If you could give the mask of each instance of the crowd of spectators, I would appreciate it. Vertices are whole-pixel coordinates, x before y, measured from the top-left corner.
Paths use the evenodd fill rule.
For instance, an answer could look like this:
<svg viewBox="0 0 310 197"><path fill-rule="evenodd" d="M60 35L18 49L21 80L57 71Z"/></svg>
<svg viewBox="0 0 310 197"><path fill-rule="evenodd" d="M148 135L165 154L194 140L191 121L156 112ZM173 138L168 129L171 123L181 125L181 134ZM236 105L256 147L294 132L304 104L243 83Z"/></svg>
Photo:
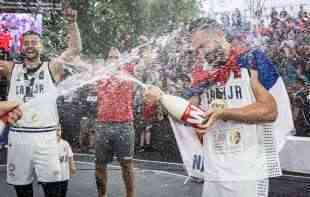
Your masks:
<svg viewBox="0 0 310 197"><path fill-rule="evenodd" d="M42 16L40 15L35 15L20 13L21 14L11 13L1 13L0 16L0 48L4 49L7 52L11 54L15 55L20 52L21 46L21 35L25 32L31 30L40 33L42 32Z"/></svg>
<svg viewBox="0 0 310 197"><path fill-rule="evenodd" d="M262 17L266 14L261 11L256 12L254 22L252 25L251 32L252 36L249 40L253 43L252 47L258 47L264 50L268 55L276 66L284 81L291 99L296 130L296 135L301 136L310 136L309 119L308 115L309 108L307 95L309 91L310 73L310 11L305 9L302 5L295 16L291 13L284 9L280 11L273 9L272 10L269 17L268 23L266 23L266 17Z"/></svg>
<svg viewBox="0 0 310 197"><path fill-rule="evenodd" d="M271 9L270 13L265 13L266 9L262 9L255 12L254 17L249 19L242 15L239 9L237 9L233 12L231 14L225 13L220 14L219 21L231 36L242 36L247 37L243 40L249 43L253 47L258 47L264 50L278 67L278 70L285 82L289 91L295 91L295 85L301 80L304 82L308 83L310 79L308 70L309 60L310 34L310 11L305 9L303 5L301 5L297 13L291 13L284 8L281 11L274 8Z"/></svg>
<svg viewBox="0 0 310 197"><path fill-rule="evenodd" d="M279 13L275 10L272 11L270 24L267 27L262 24L258 24L254 30L255 35L260 41L262 46L270 56L274 63L278 66L278 70L283 78L290 92L300 79L301 80L308 83L310 79L308 75L309 56L310 38L309 31L310 33L310 13L306 11L301 7L297 18L292 18L287 11L283 10Z"/></svg>

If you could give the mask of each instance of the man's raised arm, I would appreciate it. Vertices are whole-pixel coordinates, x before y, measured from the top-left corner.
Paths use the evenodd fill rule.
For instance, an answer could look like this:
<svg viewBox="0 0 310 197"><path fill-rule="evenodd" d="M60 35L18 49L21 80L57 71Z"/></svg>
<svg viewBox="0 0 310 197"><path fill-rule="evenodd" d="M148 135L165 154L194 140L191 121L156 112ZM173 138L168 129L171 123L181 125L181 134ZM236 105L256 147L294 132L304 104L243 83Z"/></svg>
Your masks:
<svg viewBox="0 0 310 197"><path fill-rule="evenodd" d="M77 11L70 8L67 8L65 11L65 15L68 21L68 48L63 52L59 58L63 59L65 61L72 61L75 57L79 55L82 48L81 39L79 29L77 23Z"/></svg>
<svg viewBox="0 0 310 197"><path fill-rule="evenodd" d="M62 65L66 62L71 62L73 61L75 57L77 57L82 49L81 39L79 29L76 21L77 19L77 11L70 8L66 8L64 13L67 19L68 23L68 48L58 57L51 61L50 68L52 72L54 79L57 81L61 80L62 74L63 68L62 70Z"/></svg>

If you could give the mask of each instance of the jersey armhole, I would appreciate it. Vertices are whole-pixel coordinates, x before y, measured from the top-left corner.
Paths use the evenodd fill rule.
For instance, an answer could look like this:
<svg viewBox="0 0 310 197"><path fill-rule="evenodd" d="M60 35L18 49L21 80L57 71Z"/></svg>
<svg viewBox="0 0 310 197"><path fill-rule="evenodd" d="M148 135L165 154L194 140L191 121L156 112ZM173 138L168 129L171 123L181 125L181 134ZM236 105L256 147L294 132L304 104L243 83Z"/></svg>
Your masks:
<svg viewBox="0 0 310 197"><path fill-rule="evenodd" d="M50 67L50 61L48 61L48 65L47 65L49 73L53 83L56 84L56 80L55 80L51 70Z"/></svg>
<svg viewBox="0 0 310 197"><path fill-rule="evenodd" d="M250 79L252 75L251 73L251 69L249 68L247 69L249 76Z"/></svg>
<svg viewBox="0 0 310 197"><path fill-rule="evenodd" d="M10 80L13 74L14 69L16 64L13 62L12 66L7 76L6 75L7 80Z"/></svg>
<svg viewBox="0 0 310 197"><path fill-rule="evenodd" d="M7 82L8 80L6 91L7 89L7 97L8 97L10 92L11 86L11 80L15 67L15 65L17 64L13 63L11 70L8 75L7 78Z"/></svg>

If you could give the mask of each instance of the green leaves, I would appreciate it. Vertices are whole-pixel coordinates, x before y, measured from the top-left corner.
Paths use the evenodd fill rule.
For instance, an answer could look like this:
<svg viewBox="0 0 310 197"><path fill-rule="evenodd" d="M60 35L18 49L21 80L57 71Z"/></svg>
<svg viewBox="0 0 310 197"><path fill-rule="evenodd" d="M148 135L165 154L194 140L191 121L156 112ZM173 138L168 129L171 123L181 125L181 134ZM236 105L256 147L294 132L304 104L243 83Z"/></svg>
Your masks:
<svg viewBox="0 0 310 197"><path fill-rule="evenodd" d="M73 7L78 10L78 22L82 36L83 46L83 52L87 54L106 54L108 50L111 46L120 47L122 35L126 33L130 33L133 39L132 43L136 45L138 36L142 34L149 36L155 36L164 32L170 32L181 24L185 24L189 22L200 14L200 0L112 0L89 0L87 1L77 0L72 2ZM44 35L44 41L48 48L47 52L54 53L65 48L65 36L66 32L65 27L65 21L60 13L54 13L53 15L49 14L44 17L45 30Z"/></svg>

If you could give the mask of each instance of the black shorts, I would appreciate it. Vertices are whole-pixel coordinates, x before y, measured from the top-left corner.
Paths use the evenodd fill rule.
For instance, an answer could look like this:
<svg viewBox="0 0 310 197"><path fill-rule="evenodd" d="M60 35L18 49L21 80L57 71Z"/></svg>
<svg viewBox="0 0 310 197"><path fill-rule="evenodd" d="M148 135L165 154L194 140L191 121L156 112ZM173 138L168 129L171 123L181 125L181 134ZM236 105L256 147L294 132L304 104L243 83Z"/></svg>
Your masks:
<svg viewBox="0 0 310 197"><path fill-rule="evenodd" d="M134 129L133 122L117 123L102 123L98 122L96 128L96 161L100 164L106 164L111 162L115 156L120 160L130 160L133 158L134 154L135 133Z"/></svg>

